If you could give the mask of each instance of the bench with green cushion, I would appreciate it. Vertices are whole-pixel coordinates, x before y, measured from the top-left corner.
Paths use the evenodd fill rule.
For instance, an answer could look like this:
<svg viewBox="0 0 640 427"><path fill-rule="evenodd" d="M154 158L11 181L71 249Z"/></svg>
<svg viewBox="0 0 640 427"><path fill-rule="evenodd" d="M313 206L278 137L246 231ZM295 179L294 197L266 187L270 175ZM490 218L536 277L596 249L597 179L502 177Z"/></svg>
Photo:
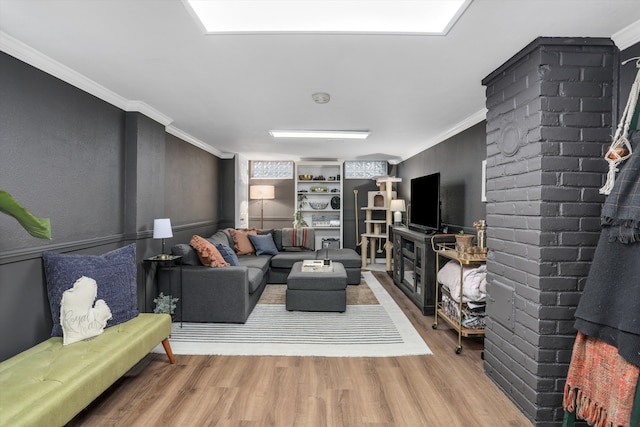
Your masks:
<svg viewBox="0 0 640 427"><path fill-rule="evenodd" d="M61 337L53 337L7 360L0 363L0 426L63 426L134 366L161 342L171 363L175 363L168 339L171 332L171 317L167 314L142 313L130 320L106 329L102 334L94 338L63 346Z"/></svg>

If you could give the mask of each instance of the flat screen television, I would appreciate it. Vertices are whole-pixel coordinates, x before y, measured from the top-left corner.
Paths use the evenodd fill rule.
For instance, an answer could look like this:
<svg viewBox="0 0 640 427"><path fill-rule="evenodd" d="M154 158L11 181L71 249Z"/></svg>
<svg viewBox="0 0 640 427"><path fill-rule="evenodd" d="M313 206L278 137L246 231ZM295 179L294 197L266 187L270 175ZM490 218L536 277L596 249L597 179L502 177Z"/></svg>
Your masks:
<svg viewBox="0 0 640 427"><path fill-rule="evenodd" d="M441 227L440 190L440 172L411 179L410 183L411 195L410 193L409 228L430 233L438 232Z"/></svg>

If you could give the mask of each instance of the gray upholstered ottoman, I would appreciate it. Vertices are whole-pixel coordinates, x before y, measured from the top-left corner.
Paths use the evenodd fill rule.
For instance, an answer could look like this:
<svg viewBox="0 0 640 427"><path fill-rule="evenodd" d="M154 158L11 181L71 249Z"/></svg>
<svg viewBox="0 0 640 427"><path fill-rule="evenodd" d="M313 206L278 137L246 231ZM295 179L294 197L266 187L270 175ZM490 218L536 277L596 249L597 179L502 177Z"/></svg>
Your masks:
<svg viewBox="0 0 640 427"><path fill-rule="evenodd" d="M345 312L346 308L346 298L347 274L344 267L341 263L333 262L333 272L301 272L302 262L297 262L293 266L287 279L286 302L286 310L309 311Z"/></svg>
<svg viewBox="0 0 640 427"><path fill-rule="evenodd" d="M355 250L348 248L336 249L326 248L318 249L316 259L320 260L323 259L329 259L335 262L341 263L345 268L347 275L347 283L350 285L359 285L361 282L361 272L362 258Z"/></svg>

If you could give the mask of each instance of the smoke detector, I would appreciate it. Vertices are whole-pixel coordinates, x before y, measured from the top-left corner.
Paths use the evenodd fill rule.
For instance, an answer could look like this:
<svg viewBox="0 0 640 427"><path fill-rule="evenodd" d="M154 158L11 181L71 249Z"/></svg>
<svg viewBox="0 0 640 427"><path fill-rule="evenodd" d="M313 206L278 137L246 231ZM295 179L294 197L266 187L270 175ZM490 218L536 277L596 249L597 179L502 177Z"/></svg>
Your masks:
<svg viewBox="0 0 640 427"><path fill-rule="evenodd" d="M330 96L328 93L322 92L316 92L318 93L313 93L311 96L314 102L318 104L325 104L329 102L330 100Z"/></svg>

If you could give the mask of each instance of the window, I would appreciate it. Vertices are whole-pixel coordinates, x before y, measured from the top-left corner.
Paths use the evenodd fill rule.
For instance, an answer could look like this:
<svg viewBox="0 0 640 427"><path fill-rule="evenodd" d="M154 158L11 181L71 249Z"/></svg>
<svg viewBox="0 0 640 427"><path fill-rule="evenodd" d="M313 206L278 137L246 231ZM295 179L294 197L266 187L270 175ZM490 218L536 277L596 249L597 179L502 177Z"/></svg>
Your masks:
<svg viewBox="0 0 640 427"><path fill-rule="evenodd" d="M293 173L294 167L293 161L251 161L251 178L259 179L278 178L293 178Z"/></svg>
<svg viewBox="0 0 640 427"><path fill-rule="evenodd" d="M345 179L371 179L380 176L386 176L388 173L388 165L387 161L345 161Z"/></svg>

